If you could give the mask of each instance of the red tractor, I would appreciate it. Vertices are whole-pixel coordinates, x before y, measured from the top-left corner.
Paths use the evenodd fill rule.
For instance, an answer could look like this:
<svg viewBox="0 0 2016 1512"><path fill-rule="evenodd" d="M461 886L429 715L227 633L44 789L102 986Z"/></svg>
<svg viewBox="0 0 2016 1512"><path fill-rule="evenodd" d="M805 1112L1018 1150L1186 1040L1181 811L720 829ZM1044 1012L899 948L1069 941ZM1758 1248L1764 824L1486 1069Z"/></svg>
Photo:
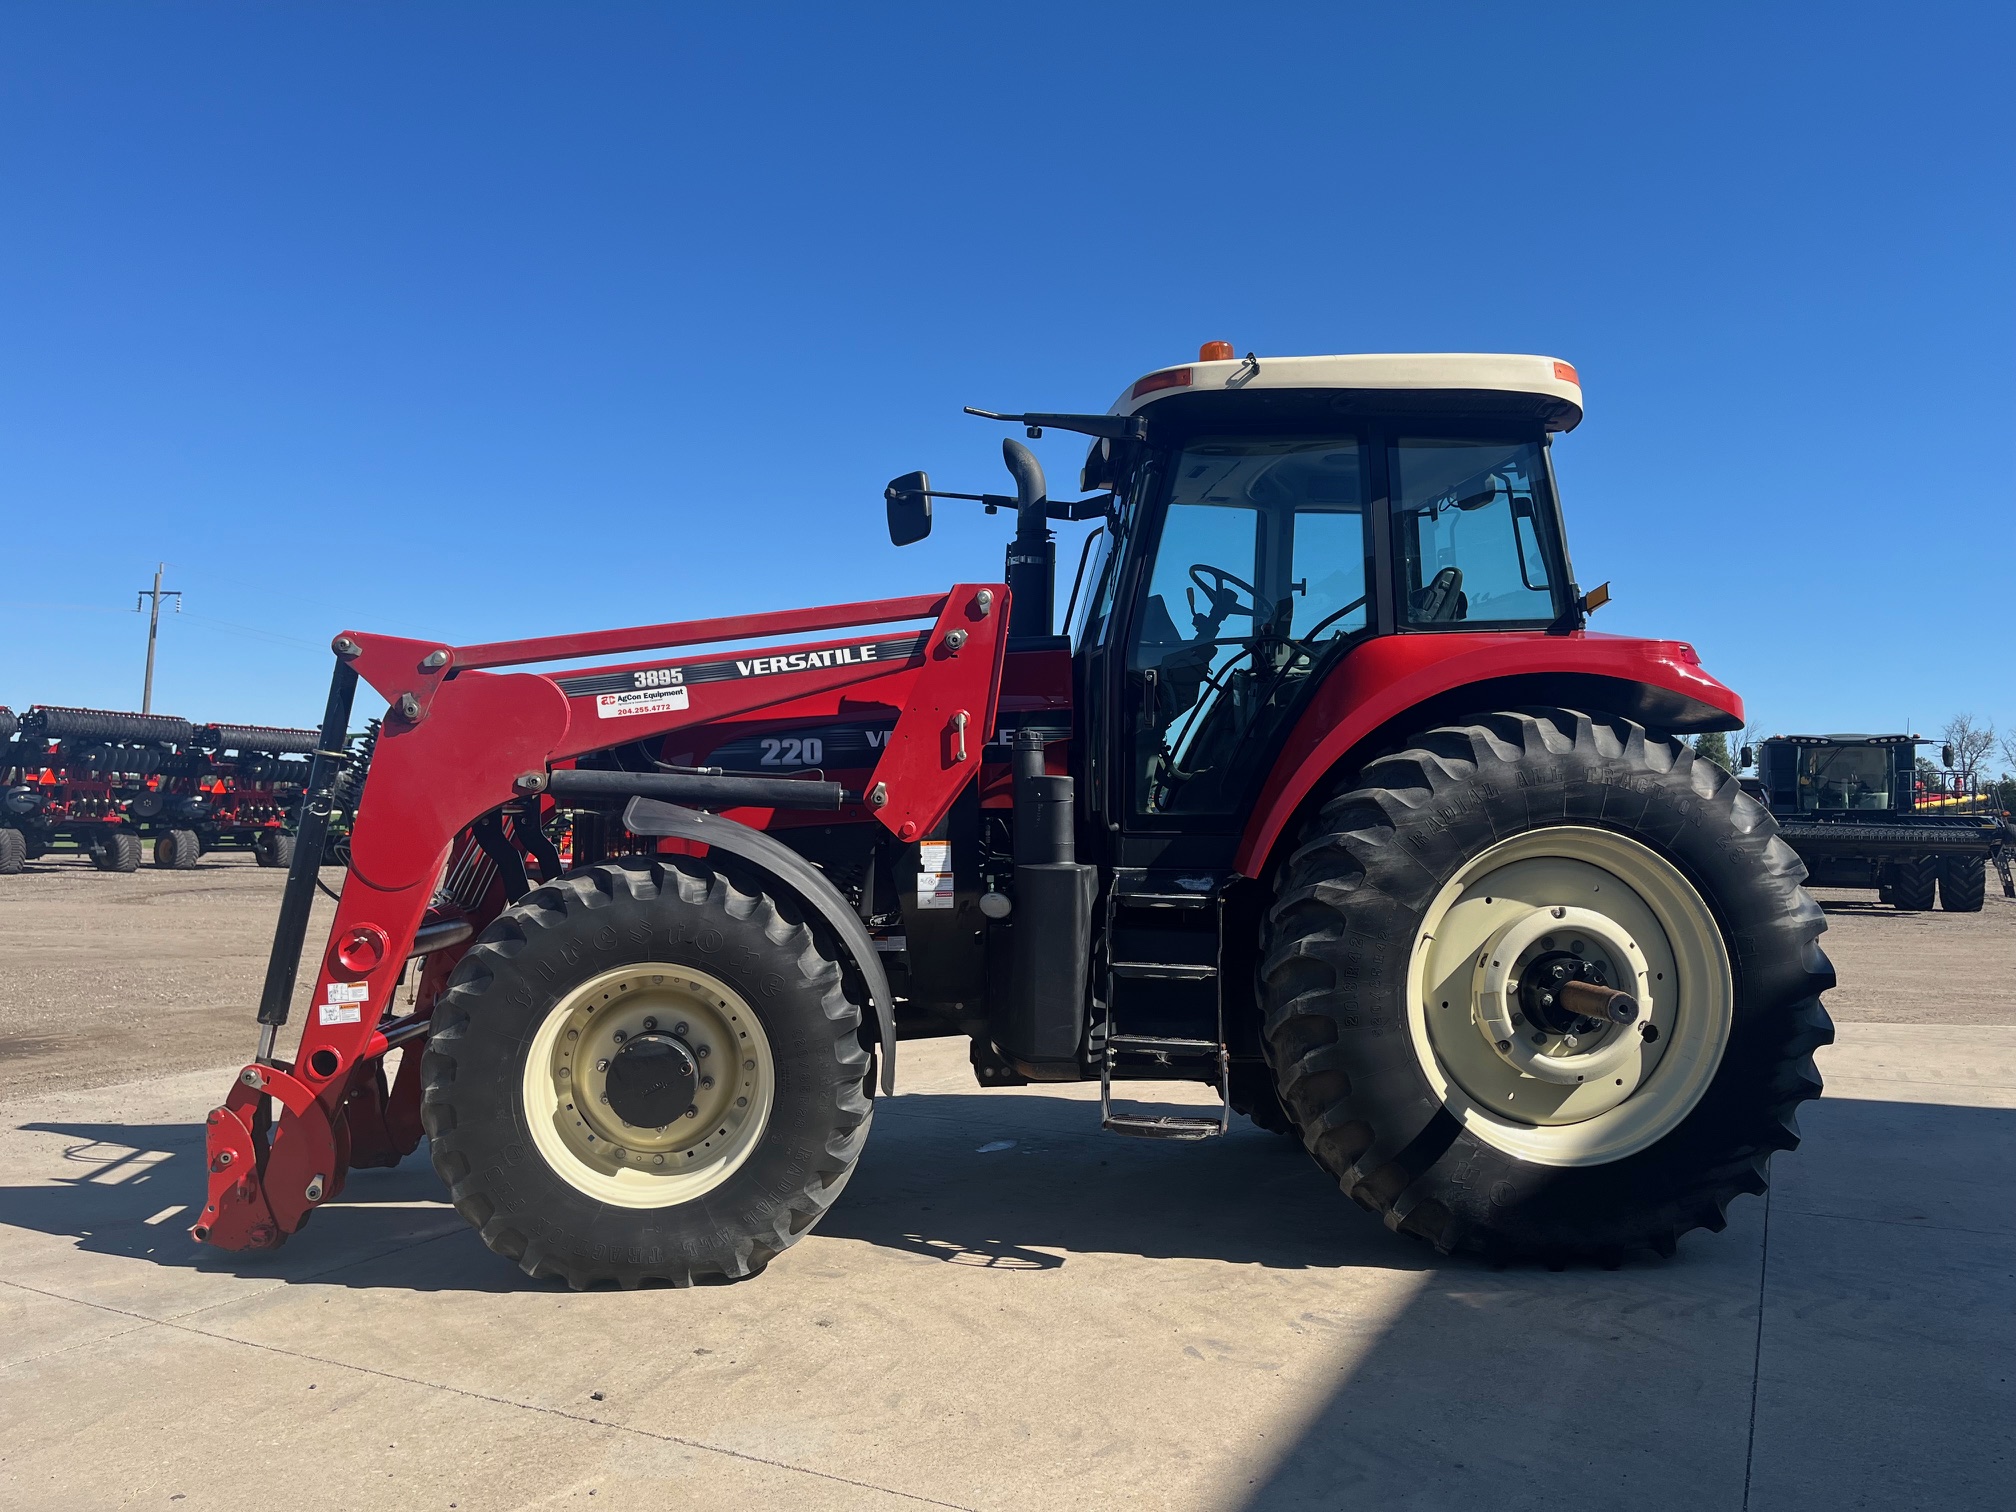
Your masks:
<svg viewBox="0 0 2016 1512"><path fill-rule="evenodd" d="M965 1035L981 1085L1098 1081L1103 1125L1117 1134L1191 1141L1224 1133L1235 1110L1294 1139L1362 1206L1441 1249L1552 1263L1661 1251L1764 1185L1770 1154L1796 1146L1795 1107L1821 1090L1811 1053L1831 1038L1821 918L1767 812L1681 737L1742 727L1742 703L1682 643L1591 635L1569 561L1548 448L1583 415L1570 366L1534 356L1235 357L1217 343L1130 386L1108 413L986 416L1092 438L1078 500L1052 501L1031 452L1005 441L1014 494L943 494L914 472L886 491L892 539L919 539L946 497L1015 514L1004 580L889 600L475 646L343 633L262 1001L259 1051L208 1123L209 1197L194 1237L233 1250L276 1246L340 1190L349 1166L395 1163L425 1135L457 1208L525 1271L583 1286L750 1276L816 1223L850 1177L907 1036ZM346 881L293 1059L279 1055L336 782L359 781ZM366 773L342 770L341 739L360 677L391 705ZM1050 521L1099 519L1058 634ZM1172 1079L1215 1088L1217 1112L1153 1113L1119 1099Z"/></svg>

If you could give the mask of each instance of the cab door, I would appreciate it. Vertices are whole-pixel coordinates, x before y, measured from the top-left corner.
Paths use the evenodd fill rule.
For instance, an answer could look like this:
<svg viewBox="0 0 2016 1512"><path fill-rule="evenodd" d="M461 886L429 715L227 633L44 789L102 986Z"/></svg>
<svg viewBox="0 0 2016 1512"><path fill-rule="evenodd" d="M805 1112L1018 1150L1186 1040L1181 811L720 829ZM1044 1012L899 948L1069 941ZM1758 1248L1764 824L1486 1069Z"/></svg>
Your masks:
<svg viewBox="0 0 2016 1512"><path fill-rule="evenodd" d="M1105 737L1107 813L1121 866L1225 872L1251 799L1282 736L1317 680L1375 627L1379 586L1376 538L1384 495L1383 460L1363 430L1303 435L1196 435L1164 454L1114 586L1118 605L1104 652L1112 715Z"/></svg>

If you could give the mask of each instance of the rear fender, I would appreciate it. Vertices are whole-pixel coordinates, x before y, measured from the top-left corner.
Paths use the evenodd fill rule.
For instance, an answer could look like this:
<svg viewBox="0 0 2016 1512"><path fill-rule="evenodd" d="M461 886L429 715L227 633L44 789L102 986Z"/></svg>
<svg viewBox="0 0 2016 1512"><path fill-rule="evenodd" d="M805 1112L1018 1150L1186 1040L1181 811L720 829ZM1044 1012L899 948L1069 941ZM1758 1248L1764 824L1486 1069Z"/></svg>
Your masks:
<svg viewBox="0 0 2016 1512"><path fill-rule="evenodd" d="M1693 648L1684 643L1590 634L1551 635L1535 631L1389 635L1372 640L1348 652L1312 695L1285 742L1242 833L1234 870L1250 878L1261 875L1294 820L1338 768L1360 764L1423 726L1494 709L1550 702L1623 714L1651 727L1677 733L1740 729L1744 723L1741 697L1701 669Z"/></svg>

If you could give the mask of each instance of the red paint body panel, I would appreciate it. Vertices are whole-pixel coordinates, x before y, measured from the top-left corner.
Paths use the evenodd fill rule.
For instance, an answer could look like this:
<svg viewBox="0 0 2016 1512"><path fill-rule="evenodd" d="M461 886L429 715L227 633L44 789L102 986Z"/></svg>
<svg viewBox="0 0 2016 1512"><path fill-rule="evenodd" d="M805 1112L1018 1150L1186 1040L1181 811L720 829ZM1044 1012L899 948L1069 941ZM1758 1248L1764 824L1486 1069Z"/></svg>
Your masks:
<svg viewBox="0 0 2016 1512"><path fill-rule="evenodd" d="M1595 676L1648 685L1722 711L1740 723L1744 712L1741 697L1702 670L1692 648L1681 642L1578 633L1502 632L1391 634L1373 639L1349 652L1318 688L1296 722L1249 818L1233 863L1241 875L1258 877L1291 817L1330 770L1370 733L1413 707L1464 685L1537 673Z"/></svg>

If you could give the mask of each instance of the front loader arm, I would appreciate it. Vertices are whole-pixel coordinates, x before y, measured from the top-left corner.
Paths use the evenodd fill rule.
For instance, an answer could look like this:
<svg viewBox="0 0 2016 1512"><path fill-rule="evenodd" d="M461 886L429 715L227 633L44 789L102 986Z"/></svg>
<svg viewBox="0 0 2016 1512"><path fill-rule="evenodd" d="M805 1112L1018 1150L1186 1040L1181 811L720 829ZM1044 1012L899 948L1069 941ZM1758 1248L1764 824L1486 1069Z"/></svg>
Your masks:
<svg viewBox="0 0 2016 1512"><path fill-rule="evenodd" d="M344 1106L393 1045L422 1037L431 996L408 1019L391 1016L393 1000L457 837L480 818L543 788L552 768L588 753L806 698L869 695L901 712L854 811L906 842L931 833L976 771L999 701L1009 602L1002 585L962 585L940 595L459 648L350 631L334 641L339 660L261 1003L259 1053L208 1120L209 1198L192 1236L227 1249L273 1248L342 1188L351 1141ZM299 1046L291 1063L274 1054L290 1008L320 862L351 691L361 677L390 705L353 822L348 875L316 974ZM498 671L507 666L920 619L932 622L921 632L592 668L578 673Z"/></svg>

